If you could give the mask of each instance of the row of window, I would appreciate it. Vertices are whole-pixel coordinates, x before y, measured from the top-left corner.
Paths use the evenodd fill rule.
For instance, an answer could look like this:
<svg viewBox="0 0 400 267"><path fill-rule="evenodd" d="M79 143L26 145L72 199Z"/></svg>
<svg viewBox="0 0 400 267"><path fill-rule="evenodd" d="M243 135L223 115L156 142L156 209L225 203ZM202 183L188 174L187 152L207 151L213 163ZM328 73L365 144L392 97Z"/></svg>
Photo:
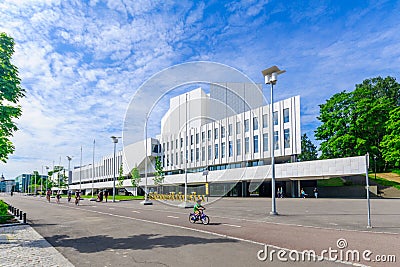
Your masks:
<svg viewBox="0 0 400 267"><path fill-rule="evenodd" d="M207 160L217 159L220 157L225 158L227 153L229 158L230 157L234 156L234 152L233 148L234 144L233 141L222 142L220 147L218 143L213 146L209 144L207 147L207 154L206 151L206 147L204 146L201 147L201 155L200 152L200 148L190 149L190 155L187 149L185 157L187 160L187 162L196 162L200 161L200 155L201 157L201 161L205 161L207 155ZM168 155L163 155L163 161L162 159L163 166L174 166L174 154ZM284 129L284 148L290 148L290 129ZM268 136L268 132L262 135L263 140L262 145L263 152L268 151L269 147ZM253 139L253 153L259 153L259 136L254 134ZM244 153L249 155L250 151L250 138L245 136L244 141ZM236 156L242 155L242 139L236 139ZM279 135L278 131L274 131L274 149L277 150L279 149ZM183 164L184 159L183 155L183 151L180 151L180 157L179 156L179 152L175 153L175 164L178 164L180 158L180 163Z"/></svg>
<svg viewBox="0 0 400 267"><path fill-rule="evenodd" d="M198 132L194 135L190 135L190 145L196 144L200 144L200 136ZM172 151L174 145L174 141L163 143L163 150L170 151L170 143ZM289 122L289 109L283 109L284 119L284 123ZM259 125L258 122L258 117L253 117L253 130L258 130ZM250 122L247 118L244 122L244 132L249 132L250 126ZM268 128L268 116L266 113L263 117L263 128ZM236 133L237 135L241 133L241 121L236 122ZM277 112L273 112L273 117L274 125L278 125L278 116ZM221 138L225 138L226 134L226 127L221 125ZM228 133L227 131L228 136L232 136L233 130L233 125L229 123L228 128ZM214 138L216 141L219 137L219 128L214 128ZM211 142L212 134L212 130L207 130L207 140ZM206 141L205 130L201 134L201 139L203 143ZM180 138L180 147L183 148L183 138ZM178 138L175 141L175 148L178 149ZM186 136L186 144L189 144L188 140L188 136Z"/></svg>
<svg viewBox="0 0 400 267"><path fill-rule="evenodd" d="M95 166L94 173L95 173L95 177L99 177L113 175L115 170L116 175L118 175L119 169L121 167L122 161L122 155L118 155L116 158L116 164L114 167L114 160L113 158L109 158L104 160L102 165L98 166ZM82 170L75 170L74 174L73 179L74 180L81 178L82 180L92 178L93 176L93 169L91 165L90 167L86 168L82 168Z"/></svg>

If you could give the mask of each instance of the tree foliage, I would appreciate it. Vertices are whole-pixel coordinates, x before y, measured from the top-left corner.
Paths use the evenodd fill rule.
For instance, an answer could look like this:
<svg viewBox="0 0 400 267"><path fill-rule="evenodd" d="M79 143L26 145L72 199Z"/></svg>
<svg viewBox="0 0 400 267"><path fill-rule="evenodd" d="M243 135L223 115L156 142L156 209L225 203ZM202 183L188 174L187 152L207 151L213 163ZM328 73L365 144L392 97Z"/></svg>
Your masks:
<svg viewBox="0 0 400 267"><path fill-rule="evenodd" d="M393 77L388 77L384 78L379 77L365 80L361 84L357 84L355 90L351 92L344 91L334 95L324 104L320 105L320 115L318 118L322 123L315 132L315 136L317 140L322 140L320 147L322 153L321 158L332 158L364 155L368 152L372 155L377 156L377 162L378 168L382 169L385 164L382 156L383 150L381 143L386 133L386 123L389 118L389 112L400 105L400 86Z"/></svg>
<svg viewBox="0 0 400 267"><path fill-rule="evenodd" d="M135 167L132 169L131 174L131 183L134 188L138 187L141 180L140 174L138 169L136 164Z"/></svg>
<svg viewBox="0 0 400 267"><path fill-rule="evenodd" d="M306 134L303 134L301 138L301 153L298 157L299 160L302 161L309 161L318 159L317 147L313 144Z"/></svg>
<svg viewBox="0 0 400 267"><path fill-rule="evenodd" d="M122 162L119 168L118 182L117 185L118 187L122 187L124 179L123 172L123 165Z"/></svg>
<svg viewBox="0 0 400 267"><path fill-rule="evenodd" d="M160 157L156 157L155 162L155 171L153 179L155 185L159 185L163 183L164 179L164 174Z"/></svg>
<svg viewBox="0 0 400 267"><path fill-rule="evenodd" d="M17 126L14 120L20 117L22 113L21 108L18 104L19 99L23 97L25 92L20 85L20 79L18 76L18 68L11 63L11 58L14 52L14 40L4 33L0 33L0 161L6 162L8 158L8 155L14 152L15 148L10 139L13 135L14 132L18 130Z"/></svg>
<svg viewBox="0 0 400 267"><path fill-rule="evenodd" d="M386 124L386 130L387 134L383 138L381 145L382 145L383 151L382 155L384 160L390 165L399 168L400 166L400 106L395 109L389 112L389 119Z"/></svg>

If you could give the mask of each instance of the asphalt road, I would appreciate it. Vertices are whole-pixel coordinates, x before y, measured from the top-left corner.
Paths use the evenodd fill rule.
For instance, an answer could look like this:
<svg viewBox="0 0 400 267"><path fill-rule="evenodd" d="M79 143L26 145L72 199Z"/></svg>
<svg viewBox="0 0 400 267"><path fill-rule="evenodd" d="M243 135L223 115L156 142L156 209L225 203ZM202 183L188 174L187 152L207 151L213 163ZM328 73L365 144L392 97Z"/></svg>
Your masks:
<svg viewBox="0 0 400 267"><path fill-rule="evenodd" d="M369 250L373 253L371 258L376 255L395 255L400 261L400 236L397 232L399 221L396 216L400 216L398 209L382 215L389 220L377 219L386 223L380 228L365 230L365 223L358 224L358 220L366 217L362 214L362 203L357 200L345 200L341 201L288 199L278 202L282 215L272 217L267 215L269 199L224 199L207 207L207 213L211 219L211 225L192 224L188 222L189 211L156 202L151 206L140 205L138 201L131 201L112 203L98 203L84 200L79 207L62 199L60 204L46 202L44 198L22 196L4 197L7 202L28 213L28 219L32 226L58 250L75 265L100 266L180 266L184 265L199 266L332 266L341 266L339 262L300 262L291 260L288 256L291 251L315 250L318 256L322 250L335 249L339 251L356 250L361 252ZM268 253L276 249L273 260L260 261L257 257L258 252L265 249L264 243L268 245ZM396 263L383 263L349 260L354 263L375 266L396 266ZM290 262L280 262L276 254L281 249L285 251L286 255L280 254ZM338 249L338 239L344 239L347 244L346 248ZM310 216L305 216L303 209L314 211ZM324 216L323 213L342 214L341 216ZM386 202L381 204L386 207L393 204ZM353 216L347 211L353 206ZM384 231L389 229L393 232Z"/></svg>

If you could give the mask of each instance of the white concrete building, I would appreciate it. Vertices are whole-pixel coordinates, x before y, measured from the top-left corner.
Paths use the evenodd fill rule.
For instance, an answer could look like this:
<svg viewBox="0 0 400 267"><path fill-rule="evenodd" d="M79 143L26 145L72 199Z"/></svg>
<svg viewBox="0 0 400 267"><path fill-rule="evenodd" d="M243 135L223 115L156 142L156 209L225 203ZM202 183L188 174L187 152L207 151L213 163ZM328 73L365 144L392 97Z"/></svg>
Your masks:
<svg viewBox="0 0 400 267"><path fill-rule="evenodd" d="M277 186L283 187L287 195L297 196L300 188L308 183L312 186L316 179L359 174L365 171L365 157L309 162L297 162L297 155L301 153L300 97L296 96L274 103L273 114L270 114L270 105L265 105L260 85L232 84L217 84L210 87L210 94L199 88L170 99L170 107L161 120L161 133L155 138L151 138L129 145L117 154L115 164L113 155L103 157L101 161L92 165L88 165L73 169L71 189L75 190L80 189L90 192L92 187L96 190L113 188L114 170L118 178L120 165L126 178L119 187L136 194L138 192L132 187L129 177L132 168L136 166L143 178L145 174L145 163L147 159L148 179L147 183L152 190L157 190L152 180L156 156L160 157L165 175L163 186L164 192L183 192L183 184L187 176L190 190L204 195L206 178L209 185L211 195L247 196L253 193L263 196L271 195L270 189L271 171L271 130L273 131ZM208 170L208 176L203 176L204 170ZM142 178L141 185L146 184Z"/></svg>

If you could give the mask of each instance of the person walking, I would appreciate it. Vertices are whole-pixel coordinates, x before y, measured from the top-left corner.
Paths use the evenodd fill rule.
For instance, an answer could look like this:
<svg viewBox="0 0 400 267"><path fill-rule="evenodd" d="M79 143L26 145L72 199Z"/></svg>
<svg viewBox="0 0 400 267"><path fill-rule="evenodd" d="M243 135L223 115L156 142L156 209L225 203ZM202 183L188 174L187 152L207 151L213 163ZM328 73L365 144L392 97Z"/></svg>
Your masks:
<svg viewBox="0 0 400 267"><path fill-rule="evenodd" d="M314 190L314 194L315 198L318 198L318 190L315 186Z"/></svg>
<svg viewBox="0 0 400 267"><path fill-rule="evenodd" d="M280 187L279 192L279 197L282 198L285 196L282 194L284 194L283 191L283 187Z"/></svg>
<svg viewBox="0 0 400 267"><path fill-rule="evenodd" d="M305 192L303 188L301 190L301 196L302 198L306 198L307 194Z"/></svg>
<svg viewBox="0 0 400 267"><path fill-rule="evenodd" d="M108 194L109 196L108 191L109 190L105 190L104 192L104 196L106 203L108 199Z"/></svg>

